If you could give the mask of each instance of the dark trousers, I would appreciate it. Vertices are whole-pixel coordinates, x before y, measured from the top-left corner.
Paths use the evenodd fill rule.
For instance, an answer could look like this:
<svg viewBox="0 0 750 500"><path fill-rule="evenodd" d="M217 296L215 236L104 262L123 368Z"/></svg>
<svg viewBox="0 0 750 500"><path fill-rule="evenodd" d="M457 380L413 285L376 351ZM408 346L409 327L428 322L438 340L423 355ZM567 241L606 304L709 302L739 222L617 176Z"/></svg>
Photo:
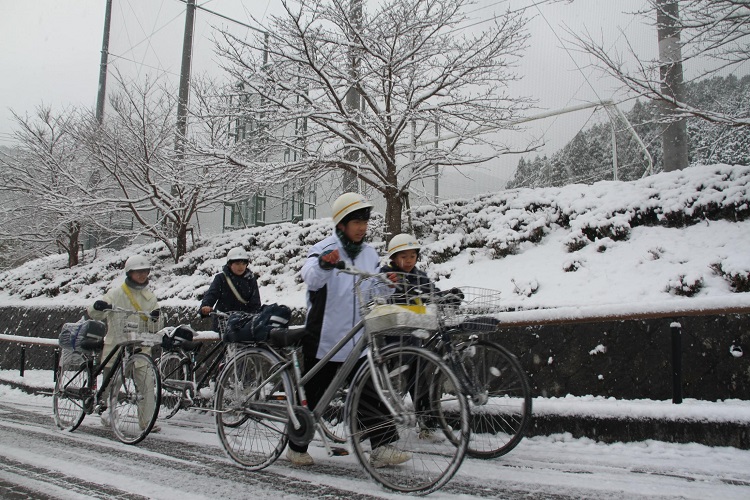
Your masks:
<svg viewBox="0 0 750 500"><path fill-rule="evenodd" d="M371 377L365 386L361 399L360 411L357 416L363 429L372 428L376 430L363 433L363 438L370 439L372 449L376 448L397 440L399 435L392 424L384 425L385 415L389 412L378 395L372 383ZM338 362L329 362L318 371L304 387L310 410L314 410L326 390L330 385L342 363ZM305 357L304 363L305 371L319 361L313 357ZM293 450L299 452L307 452L307 446L299 446L289 441L289 447ZM361 358L349 378L353 376L366 358Z"/></svg>

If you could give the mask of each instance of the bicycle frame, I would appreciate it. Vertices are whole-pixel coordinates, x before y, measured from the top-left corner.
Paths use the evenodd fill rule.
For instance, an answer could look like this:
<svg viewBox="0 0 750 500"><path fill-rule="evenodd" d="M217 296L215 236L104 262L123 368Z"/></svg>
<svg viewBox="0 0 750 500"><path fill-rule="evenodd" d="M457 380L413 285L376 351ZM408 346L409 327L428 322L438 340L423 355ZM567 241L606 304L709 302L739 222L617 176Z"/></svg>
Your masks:
<svg viewBox="0 0 750 500"><path fill-rule="evenodd" d="M99 375L103 373L106 368L108 363L114 358L114 362L111 369L103 378L101 386L94 394L79 394L71 393L67 387L65 388L66 394L70 394L79 397L83 402L83 408L86 414L92 414L102 403L100 400L102 395L106 390L114 377L119 367L123 365L129 355L128 347L138 345L142 342L138 340L134 340L118 344L99 364L95 366L95 356L83 354L84 360L75 375L76 377L84 368L91 369L91 378L88 385L93 386Z"/></svg>
<svg viewBox="0 0 750 500"><path fill-rule="evenodd" d="M201 388L206 387L211 376L215 374L216 369L225 357L227 345L220 341L204 356L196 361L194 359L195 354L187 352L179 348L173 351L179 352L181 356L188 360L191 366L191 373L194 380L180 381L166 377L162 381L162 385L166 388L171 388L184 390L190 387L195 395L199 393L198 392ZM206 364L207 360L216 355L204 373L196 383L195 379L195 371Z"/></svg>

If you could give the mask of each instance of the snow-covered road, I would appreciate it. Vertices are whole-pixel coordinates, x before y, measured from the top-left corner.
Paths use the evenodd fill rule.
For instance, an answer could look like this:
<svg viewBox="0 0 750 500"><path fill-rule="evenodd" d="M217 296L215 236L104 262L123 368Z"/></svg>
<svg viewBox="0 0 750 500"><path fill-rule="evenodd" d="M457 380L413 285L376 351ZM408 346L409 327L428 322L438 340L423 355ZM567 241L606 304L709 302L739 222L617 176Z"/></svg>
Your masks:
<svg viewBox="0 0 750 500"><path fill-rule="evenodd" d="M5 386L0 404L0 490L31 498L157 498L182 500L216 498L390 498L398 496L384 490L366 478L353 457L328 457L317 441L310 449L317 463L311 468L295 469L283 458L262 472L249 472L237 466L225 456L215 434L211 416L193 411L182 412L162 425L162 432L151 435L138 446L128 446L116 441L109 430L102 427L97 417L87 416L80 428L71 434L57 430L52 420L51 397L29 395ZM750 499L750 452L731 448L713 448L695 444L672 444L653 442L606 445L560 435L525 439L509 456L489 461L467 459L449 485L429 498L643 498Z"/></svg>

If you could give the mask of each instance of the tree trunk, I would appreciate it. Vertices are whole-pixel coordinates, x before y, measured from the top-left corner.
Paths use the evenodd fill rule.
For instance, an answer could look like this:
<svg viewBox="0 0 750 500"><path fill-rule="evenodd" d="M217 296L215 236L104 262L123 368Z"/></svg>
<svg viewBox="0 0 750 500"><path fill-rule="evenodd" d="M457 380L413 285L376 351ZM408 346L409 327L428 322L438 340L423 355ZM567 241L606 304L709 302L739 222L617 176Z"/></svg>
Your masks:
<svg viewBox="0 0 750 500"><path fill-rule="evenodd" d="M186 254L187 250L187 224L181 223L177 225L176 243L175 256L174 254L175 263L179 262L179 258Z"/></svg>
<svg viewBox="0 0 750 500"><path fill-rule="evenodd" d="M81 225L77 222L71 223L69 228L67 249L68 257L68 268L71 268L79 264L79 256L78 254Z"/></svg>
<svg viewBox="0 0 750 500"><path fill-rule="evenodd" d="M401 226L402 202L402 198L395 189L391 190L387 190L385 194L386 202L386 215L385 213L386 231L387 235L385 240L388 240L402 231Z"/></svg>

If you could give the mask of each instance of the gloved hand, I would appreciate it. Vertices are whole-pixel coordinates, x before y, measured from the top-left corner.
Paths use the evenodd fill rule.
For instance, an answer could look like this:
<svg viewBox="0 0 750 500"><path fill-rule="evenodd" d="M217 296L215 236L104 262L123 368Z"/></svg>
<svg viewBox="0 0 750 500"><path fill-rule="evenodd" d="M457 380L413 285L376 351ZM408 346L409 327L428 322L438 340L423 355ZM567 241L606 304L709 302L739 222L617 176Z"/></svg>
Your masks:
<svg viewBox="0 0 750 500"><path fill-rule="evenodd" d="M199 313L201 317L206 317L212 312L213 308L210 306L203 306L199 309Z"/></svg>
<svg viewBox="0 0 750 500"><path fill-rule="evenodd" d="M103 300L96 300L93 305L93 309L97 310L98 311L104 311L110 309L112 309L112 305Z"/></svg>
<svg viewBox="0 0 750 500"><path fill-rule="evenodd" d="M159 319L160 315L160 310L156 309L157 310L152 310L149 314L150 317L152 321L156 321Z"/></svg>
<svg viewBox="0 0 750 500"><path fill-rule="evenodd" d="M325 252L319 256L318 261L320 267L325 270L330 270L335 268L337 263L340 259L339 253L338 249L333 249Z"/></svg>

